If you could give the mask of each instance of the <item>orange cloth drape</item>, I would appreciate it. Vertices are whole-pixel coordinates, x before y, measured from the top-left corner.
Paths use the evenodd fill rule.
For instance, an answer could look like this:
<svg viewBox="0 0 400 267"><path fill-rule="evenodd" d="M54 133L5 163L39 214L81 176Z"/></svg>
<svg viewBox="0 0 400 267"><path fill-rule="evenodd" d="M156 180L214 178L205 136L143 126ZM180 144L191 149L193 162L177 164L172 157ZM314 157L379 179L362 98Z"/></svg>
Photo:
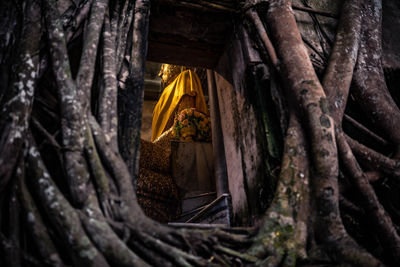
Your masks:
<svg viewBox="0 0 400 267"><path fill-rule="evenodd" d="M195 108L199 111L203 113L208 114L208 112L201 85L200 80L196 73L190 70L186 70L178 75L176 79L170 84L165 88L158 102L157 103L153 112L152 131L152 136L151 141L153 141L163 133L166 129L167 123L170 117L175 115L175 111L181 99L185 95L187 95L195 97Z"/></svg>

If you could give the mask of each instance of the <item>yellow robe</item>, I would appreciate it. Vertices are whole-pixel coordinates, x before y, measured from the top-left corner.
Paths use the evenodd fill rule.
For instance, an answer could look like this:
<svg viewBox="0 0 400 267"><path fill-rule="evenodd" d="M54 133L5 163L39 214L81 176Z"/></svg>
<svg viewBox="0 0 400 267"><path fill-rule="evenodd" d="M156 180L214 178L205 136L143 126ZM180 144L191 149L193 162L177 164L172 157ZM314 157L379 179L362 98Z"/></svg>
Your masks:
<svg viewBox="0 0 400 267"><path fill-rule="evenodd" d="M165 88L158 102L157 103L153 112L152 131L152 136L151 141L153 141L162 134L166 130L167 124L171 116L175 116L175 111L181 99L185 95L187 95L195 97L195 108L199 111L205 114L208 114L208 110L206 104L202 90L200 80L196 73L190 70L186 70L178 75L176 79L170 84Z"/></svg>

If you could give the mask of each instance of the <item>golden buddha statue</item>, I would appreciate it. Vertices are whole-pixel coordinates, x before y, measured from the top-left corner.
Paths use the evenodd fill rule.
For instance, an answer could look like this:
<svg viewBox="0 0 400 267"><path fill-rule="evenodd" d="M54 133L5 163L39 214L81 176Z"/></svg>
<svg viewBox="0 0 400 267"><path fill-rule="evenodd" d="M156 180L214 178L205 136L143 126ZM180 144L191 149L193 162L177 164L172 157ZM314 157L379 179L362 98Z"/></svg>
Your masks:
<svg viewBox="0 0 400 267"><path fill-rule="evenodd" d="M183 66L168 64L162 64L161 67L160 71L158 75L161 79L161 82L164 87L164 88L169 85L172 81L174 81L177 76L182 72L184 67Z"/></svg>
<svg viewBox="0 0 400 267"><path fill-rule="evenodd" d="M198 111L208 115L208 111L199 77L192 68L180 66L163 64L159 75L161 76L163 84L166 86L160 98L153 111L152 136L151 140L154 142L160 135L170 129L173 124L176 113L177 114L186 108L194 108Z"/></svg>
<svg viewBox="0 0 400 267"><path fill-rule="evenodd" d="M174 125L184 125L187 121L178 119L181 118L191 116L196 119L197 125L205 125L209 122L207 108L199 78L193 69L185 67L173 65L163 64L159 75L165 88L153 111L152 134L151 142L141 140L139 171L139 175L137 185L137 191L138 201L147 216L161 222L167 222L177 218L180 213L180 195L179 190L171 176L170 163L171 147L170 140L176 138L174 134ZM183 129L190 133L190 129ZM183 140L192 140L191 137Z"/></svg>

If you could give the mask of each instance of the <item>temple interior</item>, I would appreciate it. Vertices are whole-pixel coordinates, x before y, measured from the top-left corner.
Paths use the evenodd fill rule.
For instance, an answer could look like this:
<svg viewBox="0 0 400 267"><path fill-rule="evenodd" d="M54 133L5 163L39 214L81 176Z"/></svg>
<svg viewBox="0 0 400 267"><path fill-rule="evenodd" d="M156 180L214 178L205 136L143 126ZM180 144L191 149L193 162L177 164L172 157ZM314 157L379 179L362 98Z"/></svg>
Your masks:
<svg viewBox="0 0 400 267"><path fill-rule="evenodd" d="M163 76L160 71L164 65L160 63L147 61L144 83L144 94L141 135L141 150L140 167L138 183L138 200L147 215L160 222L187 223L228 223L225 211L221 208L226 208L221 201L217 201L216 186L214 174L214 160L210 128L211 124L207 78L207 71L203 68L196 68L185 66L167 65L174 66L174 70ZM156 117L170 116L164 110L157 115L157 103L163 101L163 91L168 89L165 79L171 84L175 80L179 80L182 74L190 68L190 73L197 76L194 81L198 80L199 84L192 85L193 96L184 95L178 102L178 106L174 110L172 115L174 120L172 131L181 131L182 135L169 137L170 126L166 127L159 138L154 139L152 125L156 124ZM185 118L189 125L180 124L185 128L179 130L179 123L175 122L182 116L185 108L188 113ZM204 107L196 105L195 101L190 101L189 97L198 98L200 94L204 98ZM187 81L192 76L186 76L181 81ZM166 162L163 167L159 167L162 161ZM172 92L176 94L177 88L173 88ZM223 220L217 218L222 216Z"/></svg>
<svg viewBox="0 0 400 267"><path fill-rule="evenodd" d="M270 138L279 129L265 130L269 123L279 123L274 120L274 105L262 106L260 99L272 99L263 94L270 94L271 90L260 90L261 87L269 88L269 79L267 70L249 37L249 33L242 24L237 24L236 14L230 9L207 9L194 5L181 5L177 2L171 7L165 2L160 2L158 6L153 4L149 21L148 44L144 94L138 186L137 194L139 203L149 217L164 223L188 225L194 223L209 227L217 225L232 226L255 225L261 217L273 195L271 189L266 185L269 180L266 176L273 171L280 155L275 151L280 151L279 147L272 147L270 153L275 157L265 158L265 134L268 130ZM174 119L165 120L162 126L158 125L158 131L162 136L152 136L153 113L163 93L163 86L159 74L162 62L192 70L203 70L196 73L200 82L206 108L198 116L208 120L201 120L202 124L210 123L209 137L201 140L178 140L169 136L174 134ZM194 102L200 110L203 106L191 97L181 100L185 104L176 105L168 117L173 118L186 108L193 107ZM254 111L269 109L268 118ZM194 132L190 127L177 135L186 138L182 132Z"/></svg>

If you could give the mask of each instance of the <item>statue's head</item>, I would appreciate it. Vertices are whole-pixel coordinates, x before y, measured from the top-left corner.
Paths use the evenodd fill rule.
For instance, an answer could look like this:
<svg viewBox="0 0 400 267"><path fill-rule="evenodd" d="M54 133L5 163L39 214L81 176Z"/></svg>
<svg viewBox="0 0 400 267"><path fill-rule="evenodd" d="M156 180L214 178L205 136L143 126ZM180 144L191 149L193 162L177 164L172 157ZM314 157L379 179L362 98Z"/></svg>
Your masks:
<svg viewBox="0 0 400 267"><path fill-rule="evenodd" d="M183 66L168 64L162 64L161 69L158 75L161 79L162 83L164 87L168 86L171 82L175 80L175 79L183 70L182 71Z"/></svg>
<svg viewBox="0 0 400 267"><path fill-rule="evenodd" d="M178 75L182 72L186 70L192 70L193 72L197 72L199 68L184 66L168 64L162 64L161 69L158 75L160 78L161 76L161 81L164 87L168 86L169 84L173 82Z"/></svg>

